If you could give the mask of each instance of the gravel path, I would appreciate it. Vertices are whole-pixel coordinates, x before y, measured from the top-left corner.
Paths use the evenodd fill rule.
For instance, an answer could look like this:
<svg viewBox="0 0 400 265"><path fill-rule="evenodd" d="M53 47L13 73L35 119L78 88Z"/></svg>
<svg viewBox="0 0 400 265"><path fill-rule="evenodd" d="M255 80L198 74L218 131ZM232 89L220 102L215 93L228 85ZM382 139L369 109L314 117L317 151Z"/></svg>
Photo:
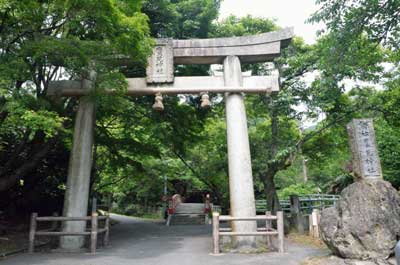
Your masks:
<svg viewBox="0 0 400 265"><path fill-rule="evenodd" d="M159 223L128 217L113 215L113 219L119 220L119 224L112 227L111 231L110 246L106 248L100 248L95 256L82 253L71 254L59 253L46 253L22 254L0 259L0 265L124 265L130 264L141 265L229 265L243 264L264 265L299 265L304 258L312 256L326 255L325 251L309 247L302 246L288 242L286 243L287 253L281 254L277 253L253 254L224 254L216 256L210 255L211 247L211 233L210 226L175 226L167 227Z"/></svg>

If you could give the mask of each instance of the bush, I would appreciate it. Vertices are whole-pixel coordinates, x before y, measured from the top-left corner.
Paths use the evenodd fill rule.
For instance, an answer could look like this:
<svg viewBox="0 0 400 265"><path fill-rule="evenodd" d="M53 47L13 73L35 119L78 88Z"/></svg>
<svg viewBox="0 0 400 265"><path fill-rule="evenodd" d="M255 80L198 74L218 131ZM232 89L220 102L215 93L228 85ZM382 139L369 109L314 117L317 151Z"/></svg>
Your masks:
<svg viewBox="0 0 400 265"><path fill-rule="evenodd" d="M287 187L277 192L280 199L288 198L291 195L300 195L298 196L312 194L318 193L319 188L312 183L297 183L299 184L294 184Z"/></svg>

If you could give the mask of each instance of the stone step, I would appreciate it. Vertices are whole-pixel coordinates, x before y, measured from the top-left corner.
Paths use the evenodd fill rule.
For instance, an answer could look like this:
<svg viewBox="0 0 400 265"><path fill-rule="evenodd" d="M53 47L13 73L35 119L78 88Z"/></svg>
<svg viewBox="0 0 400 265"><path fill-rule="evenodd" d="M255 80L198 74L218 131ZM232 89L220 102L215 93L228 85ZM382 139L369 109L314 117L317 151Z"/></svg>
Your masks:
<svg viewBox="0 0 400 265"><path fill-rule="evenodd" d="M205 224L205 215L203 214L173 214L171 220L170 225L192 225Z"/></svg>
<svg viewBox="0 0 400 265"><path fill-rule="evenodd" d="M177 207L175 210L175 212L190 213L202 213L204 212L204 208L197 208L181 207Z"/></svg>
<svg viewBox="0 0 400 265"><path fill-rule="evenodd" d="M200 203L182 203L178 205L175 210L175 213L182 214L186 213L189 214L191 213L196 214L203 214L204 212L204 204Z"/></svg>
<svg viewBox="0 0 400 265"><path fill-rule="evenodd" d="M202 203L181 203L177 205L177 207L188 208L204 208L204 204Z"/></svg>
<svg viewBox="0 0 400 265"><path fill-rule="evenodd" d="M174 213L181 214L202 214L204 213L204 209L175 209Z"/></svg>

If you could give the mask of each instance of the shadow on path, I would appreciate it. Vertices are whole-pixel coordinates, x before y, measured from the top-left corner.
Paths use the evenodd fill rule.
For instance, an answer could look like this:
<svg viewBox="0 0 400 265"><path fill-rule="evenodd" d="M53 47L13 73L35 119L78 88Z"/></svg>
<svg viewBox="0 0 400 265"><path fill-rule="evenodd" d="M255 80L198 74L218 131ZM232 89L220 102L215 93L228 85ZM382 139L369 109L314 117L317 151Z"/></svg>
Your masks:
<svg viewBox="0 0 400 265"><path fill-rule="evenodd" d="M43 253L39 252L32 254L25 253L0 260L0 265L123 265L129 264L142 265L219 265L235 264L274 265L278 264L287 265L299 265L302 260L307 257L325 255L327 251L290 243L286 245L287 253L281 254L277 253L253 254L225 254L217 256L210 255L212 246L211 235L211 226L199 225L187 226L174 226L166 227L162 222L153 222L125 216L114 215L111 217L121 223L112 227L110 235L110 246L106 248L99 248L96 255L81 253L72 254L60 253Z"/></svg>

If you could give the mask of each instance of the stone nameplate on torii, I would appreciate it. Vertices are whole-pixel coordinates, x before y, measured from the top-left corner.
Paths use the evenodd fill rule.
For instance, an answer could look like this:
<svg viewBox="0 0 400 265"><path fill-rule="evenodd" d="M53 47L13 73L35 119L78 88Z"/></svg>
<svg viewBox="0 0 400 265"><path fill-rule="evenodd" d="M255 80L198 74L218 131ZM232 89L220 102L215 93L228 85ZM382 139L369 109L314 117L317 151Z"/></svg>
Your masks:
<svg viewBox="0 0 400 265"><path fill-rule="evenodd" d="M156 45L151 56L149 57L148 62L148 66L146 69L146 79L147 83L172 83L174 80L174 74L173 51L173 46L172 39L156 39Z"/></svg>
<svg viewBox="0 0 400 265"><path fill-rule="evenodd" d="M352 155L353 172L354 172L356 179L382 179L382 174L381 167L376 144L374 128L372 119L353 119L347 126L347 128L349 135L350 144Z"/></svg>

